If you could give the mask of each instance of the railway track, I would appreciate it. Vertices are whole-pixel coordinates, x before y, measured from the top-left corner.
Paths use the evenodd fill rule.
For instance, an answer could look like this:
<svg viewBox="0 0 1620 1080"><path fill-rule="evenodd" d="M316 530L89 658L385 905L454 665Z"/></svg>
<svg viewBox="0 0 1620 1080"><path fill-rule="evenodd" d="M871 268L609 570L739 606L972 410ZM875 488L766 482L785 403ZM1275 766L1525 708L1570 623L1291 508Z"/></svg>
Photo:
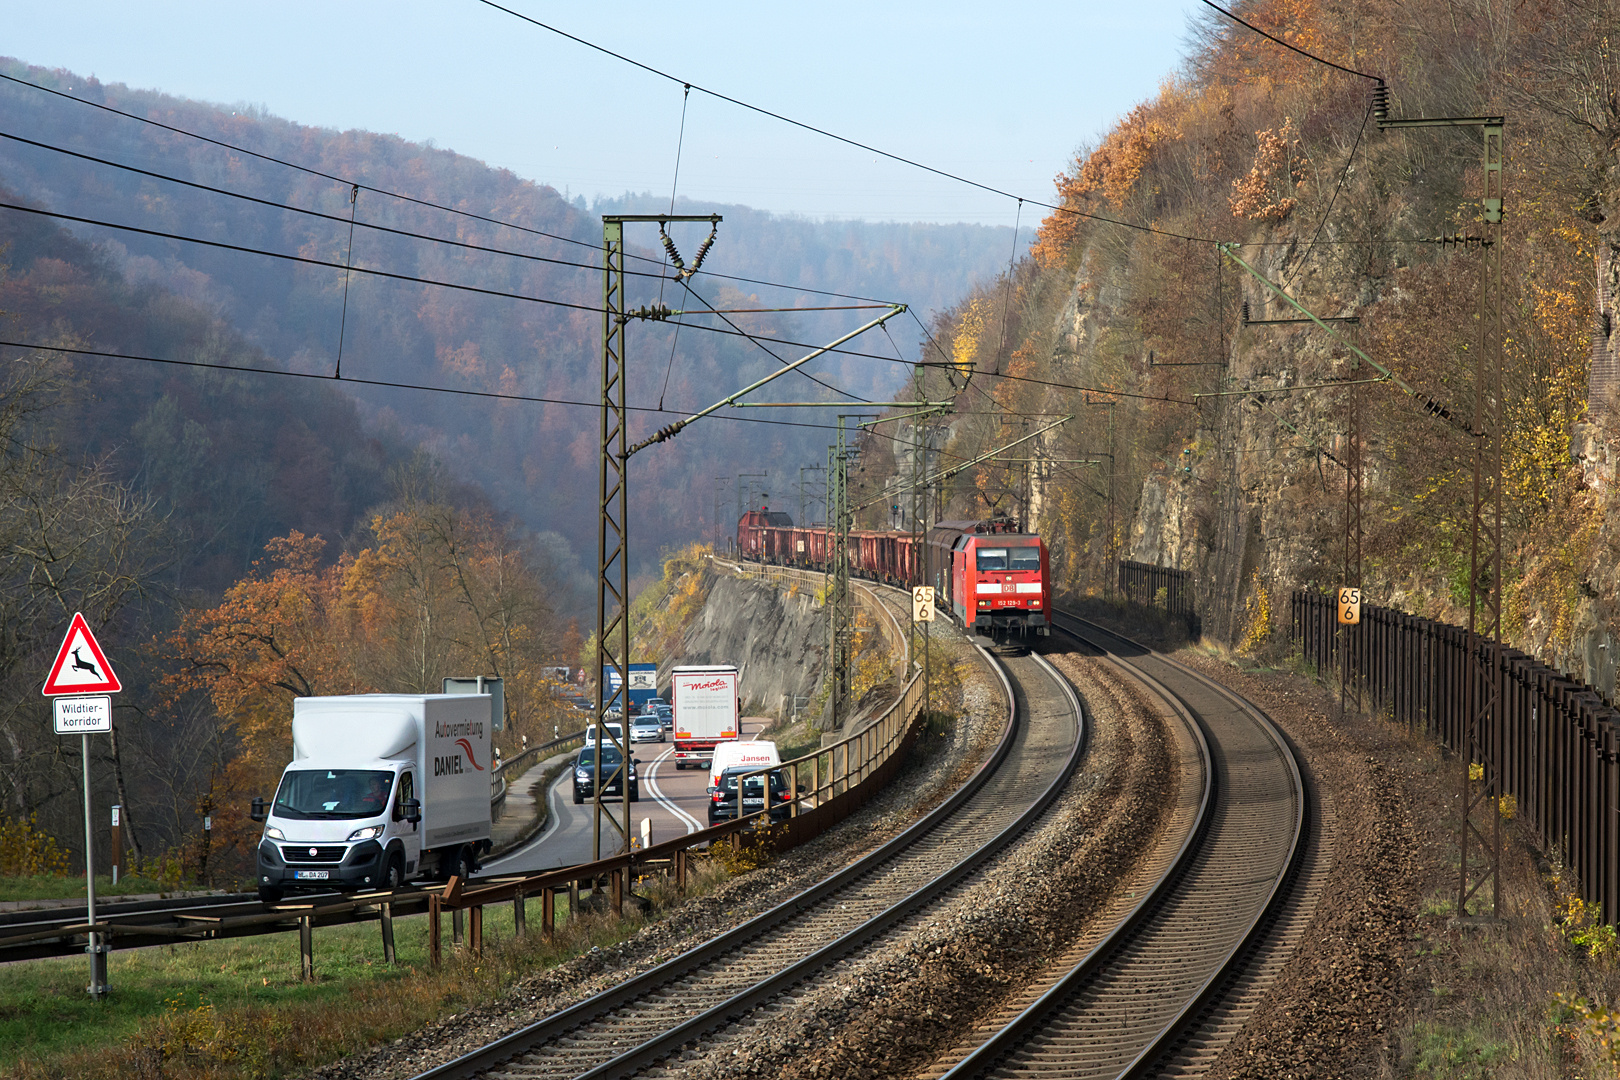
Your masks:
<svg viewBox="0 0 1620 1080"><path fill-rule="evenodd" d="M948 1078L1029 1076L1117 1078L1201 1073L1238 1030L1277 967L1277 958L1305 921L1298 880L1309 875L1308 794L1288 743L1257 708L1186 667L1098 627L1059 613L1062 630L1097 647L1196 719L1214 771L1213 798L1203 807L1174 860L1161 860L1157 879L1105 937L1064 958L990 1026L969 1041L978 1044L922 1075Z"/></svg>
<svg viewBox="0 0 1620 1080"><path fill-rule="evenodd" d="M888 844L820 884L755 919L643 975L419 1077L424 1080L470 1077L612 1077L632 1075L714 1037L778 994L836 976L839 962L924 914L931 903L975 874L1037 821L1065 787L1083 757L1087 735L1082 707L1072 688L1039 656L1006 659L1002 680L1011 706L1000 744L967 784L936 810Z"/></svg>

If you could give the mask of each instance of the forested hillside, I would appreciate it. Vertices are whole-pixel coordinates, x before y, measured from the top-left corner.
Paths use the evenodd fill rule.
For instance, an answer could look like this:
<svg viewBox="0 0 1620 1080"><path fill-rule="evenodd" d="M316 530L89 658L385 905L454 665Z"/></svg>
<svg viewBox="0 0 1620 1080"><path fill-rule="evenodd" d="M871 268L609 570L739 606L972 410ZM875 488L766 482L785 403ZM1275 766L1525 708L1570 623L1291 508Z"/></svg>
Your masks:
<svg viewBox="0 0 1620 1080"><path fill-rule="evenodd" d="M214 819L211 867L228 881L250 837L246 800L268 792L289 750L290 698L302 694L435 689L444 675L494 673L507 680L508 743L550 732L557 701L545 669L578 662L595 553L601 332L601 214L667 210L668 200L644 195L592 206L451 152L366 132L315 130L247 108L222 108L0 61L0 339L7 365L0 389L0 536L0 849L38 853L47 836L74 850L82 827L76 758L63 753L38 687L71 613L84 610L124 680L114 736L94 744L96 815L114 798L125 806L126 837L146 860L174 852L194 874L204 859L203 816ZM656 226L632 226L630 305L791 310L629 328L630 393L637 439L793 357L875 316L847 296L909 301L925 319L1012 255L1008 229L809 222L680 200L680 213L725 215L702 271L685 286L667 279ZM632 566L638 573L715 523L714 476L769 470L783 501L800 465L822 463L831 434L819 420L794 411L762 423L718 417L635 459L631 484ZM815 366L819 377L861 398L888 397L924 335L912 321ZM785 399L826 398L830 387L799 377L781 383ZM706 223L670 229L689 260L709 230Z"/></svg>
<svg viewBox="0 0 1620 1080"><path fill-rule="evenodd" d="M80 224L70 225L134 282L161 286L214 311L266 354L267 365L309 373L546 399L526 402L346 385L367 424L425 448L536 530L560 532L581 564L594 561L600 346L602 213L667 211L668 197L642 196L593 206L457 154L379 134L309 128L247 108L222 108L0 60L0 72L71 96L56 96L19 82L0 82L6 132L33 140L0 139L0 177L30 204L67 214L312 260L321 266ZM810 222L682 200L678 212L727 216L691 289L666 281L657 226L631 225L631 307L659 301L685 309L796 308L852 303L815 290L912 303L922 319L952 303L972 281L1008 264L1011 230L982 227ZM779 358L803 353L787 341L819 344L870 319L875 312L846 310L685 320L689 327L638 323L630 328L628 389L636 439L765 374L780 361L735 331L759 335ZM661 547L679 544L713 525L712 477L736 471L733 462L778 462L784 478L825 459L830 434L796 411L763 425L735 414L694 426L672 450L639 456L631 490L632 516L655 530L632 537L637 570L651 568ZM853 346L869 356L834 356L815 363L816 373L862 400L882 399L904 376L923 334L908 320ZM267 161L83 104L81 98L264 154ZM779 385L789 400L829 398L829 389L797 374ZM690 259L709 229L689 224L670 231ZM144 170L144 174L65 154L61 150Z"/></svg>
<svg viewBox="0 0 1620 1080"><path fill-rule="evenodd" d="M1363 383L1366 478L1363 581L1369 601L1466 624L1469 592L1472 421L1479 328L1482 138L1479 126L1381 131L1372 114L1373 77L1387 81L1391 117L1505 117L1503 232L1505 629L1511 641L1612 693L1620 584L1611 402L1589 394L1592 357L1612 364L1612 311L1597 302L1614 291L1620 69L1611 50L1617 11L1606 2L1341 4L1248 0L1234 9L1243 19L1315 60L1209 11L1197 21L1194 49L1176 76L1074 160L1033 250L1011 279L982 285L942 322L945 359L976 366L970 399L1006 412L957 419L948 449L964 457L1071 412L1077 417L1044 443L1034 483L1005 467L964 474L952 495L960 512L994 506L1033 517L1052 540L1055 573L1073 591L1100 590L1115 555L1194 571L1206 632L1256 648L1277 631L1290 589L1342 581L1351 383ZM1318 316L1359 319L1336 328L1413 389L1408 394L1313 324L1264 322L1304 317L1241 266L1240 259ZM1115 530L1108 536L1111 461Z"/></svg>

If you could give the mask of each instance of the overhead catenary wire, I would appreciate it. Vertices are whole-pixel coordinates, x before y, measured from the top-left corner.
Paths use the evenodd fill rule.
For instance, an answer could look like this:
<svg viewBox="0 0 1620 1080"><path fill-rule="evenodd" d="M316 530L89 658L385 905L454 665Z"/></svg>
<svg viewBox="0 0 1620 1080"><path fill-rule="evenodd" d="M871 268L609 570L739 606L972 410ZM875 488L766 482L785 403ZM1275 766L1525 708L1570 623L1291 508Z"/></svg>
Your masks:
<svg viewBox="0 0 1620 1080"><path fill-rule="evenodd" d="M437 211L585 248L595 254L599 252L598 244L464 209L380 187L364 184L315 168L120 109L0 72L0 79L122 118L151 126L226 150L331 181L345 187L357 186L384 196ZM886 298L865 296L704 270L700 274L719 279L816 295L886 304L896 302ZM662 259L627 251L626 258L661 265ZM600 264L579 264L556 259L543 260L600 271ZM162 178L201 187L205 185L154 174ZM637 276L660 277L661 273L637 271ZM93 160L101 160L73 151L63 151ZM261 201L252 196L237 195L242 198ZM59 149L42 143L37 145L50 149ZM106 162L120 168L134 168ZM449 243L453 241L427 237Z"/></svg>
<svg viewBox="0 0 1620 1080"><path fill-rule="evenodd" d="M1195 237L1138 223L1121 220L1019 195L845 136L703 86L664 71L491 0L477 0L486 6L659 77L752 112L910 167L1005 198L1028 202L1056 212L1150 233L1214 244L1220 242L1212 238Z"/></svg>
<svg viewBox="0 0 1620 1080"><path fill-rule="evenodd" d="M1285 40L1275 36L1249 23L1232 12L1208 0L1201 0L1204 4L1229 19L1243 26L1258 35L1311 60L1337 70L1382 84L1384 81L1382 77L1350 68L1319 57Z"/></svg>
<svg viewBox="0 0 1620 1080"><path fill-rule="evenodd" d="M683 86L682 106L668 213L673 216L676 202L682 151L684 144L684 132L691 87ZM666 375L659 399L659 405L661 409L672 373L674 360L678 344L680 328L678 324L672 336L670 353L666 369ZM659 302L662 303L667 276L660 273ZM666 249L673 250L673 245L661 226L660 233L664 240Z"/></svg>
<svg viewBox="0 0 1620 1080"><path fill-rule="evenodd" d="M95 349L0 339L0 346L29 351L61 353L94 358L124 360L248 375L258 375L318 381L327 384L339 382L379 388L395 389L521 403L553 405L601 410L601 400L573 399L411 383L395 380L374 379L349 375L337 377L321 373L241 366ZM799 421L774 420L753 415L721 413L716 418L738 422L832 431L838 430L836 425ZM669 414L672 410L644 406L626 405L627 411Z"/></svg>

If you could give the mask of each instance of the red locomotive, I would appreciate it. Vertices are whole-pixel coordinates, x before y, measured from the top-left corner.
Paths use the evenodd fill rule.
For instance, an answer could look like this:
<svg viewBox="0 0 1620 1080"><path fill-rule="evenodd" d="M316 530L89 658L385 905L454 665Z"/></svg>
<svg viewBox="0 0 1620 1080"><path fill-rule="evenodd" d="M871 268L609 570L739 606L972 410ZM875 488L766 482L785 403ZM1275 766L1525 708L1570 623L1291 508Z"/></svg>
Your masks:
<svg viewBox="0 0 1620 1080"><path fill-rule="evenodd" d="M931 582L936 588L936 603L965 627L993 637L1050 634L1049 553L1038 535L1018 531L1012 521L1000 520L943 522L932 528L921 546L911 532L852 530L848 536L851 574L889 584L908 586L916 582ZM746 512L738 523L737 548L743 559L825 571L832 547L832 533L825 527L794 526L788 514L761 509Z"/></svg>

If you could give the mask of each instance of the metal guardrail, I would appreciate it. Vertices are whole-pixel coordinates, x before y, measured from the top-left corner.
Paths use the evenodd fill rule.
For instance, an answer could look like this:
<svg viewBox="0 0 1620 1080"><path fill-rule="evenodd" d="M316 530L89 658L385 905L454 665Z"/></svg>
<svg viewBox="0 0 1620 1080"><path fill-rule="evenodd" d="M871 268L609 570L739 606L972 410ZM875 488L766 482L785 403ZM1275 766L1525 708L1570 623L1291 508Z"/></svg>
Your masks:
<svg viewBox="0 0 1620 1080"><path fill-rule="evenodd" d="M549 936L554 924L554 893L565 888L575 891L581 883L608 879L613 910L620 913L627 882L648 864L671 865L678 887L684 887L688 851L728 837L740 847L743 833L768 825L750 837L753 843L780 851L807 842L855 812L895 774L920 730L925 684L921 674L916 675L886 712L863 730L820 750L760 771L786 771L790 777L789 818L772 824L766 809L648 847L592 862L540 873L507 877L494 882L464 885L456 879L429 897L429 950L432 963L439 960L439 917L441 910L476 909L469 926L469 948L481 950L481 910L484 905L510 901L520 908L524 897L538 894L542 899L542 929ZM813 778L809 789L799 794L797 786L807 771Z"/></svg>
<svg viewBox="0 0 1620 1080"><path fill-rule="evenodd" d="M1502 648L1500 667L1494 672L1502 702L1499 728L1483 734L1501 768L1501 794L1514 800L1512 811L1532 828L1546 853L1558 855L1577 876L1583 901L1598 903L1611 923L1620 911L1620 821L1613 808L1620 800L1620 711L1592 688L1516 649ZM1325 674L1340 669L1341 646L1348 657L1351 685L1366 695L1370 705L1454 751L1465 744L1468 683L1489 663L1485 649L1471 655L1467 630L1386 608L1361 606L1361 623L1340 636L1334 596L1300 591L1291 599L1291 631L1305 658Z"/></svg>
<svg viewBox="0 0 1620 1080"><path fill-rule="evenodd" d="M583 739L586 729L581 729L545 743L530 747L496 765L494 770L497 775L504 775L505 771L535 755L562 748L569 744Z"/></svg>

